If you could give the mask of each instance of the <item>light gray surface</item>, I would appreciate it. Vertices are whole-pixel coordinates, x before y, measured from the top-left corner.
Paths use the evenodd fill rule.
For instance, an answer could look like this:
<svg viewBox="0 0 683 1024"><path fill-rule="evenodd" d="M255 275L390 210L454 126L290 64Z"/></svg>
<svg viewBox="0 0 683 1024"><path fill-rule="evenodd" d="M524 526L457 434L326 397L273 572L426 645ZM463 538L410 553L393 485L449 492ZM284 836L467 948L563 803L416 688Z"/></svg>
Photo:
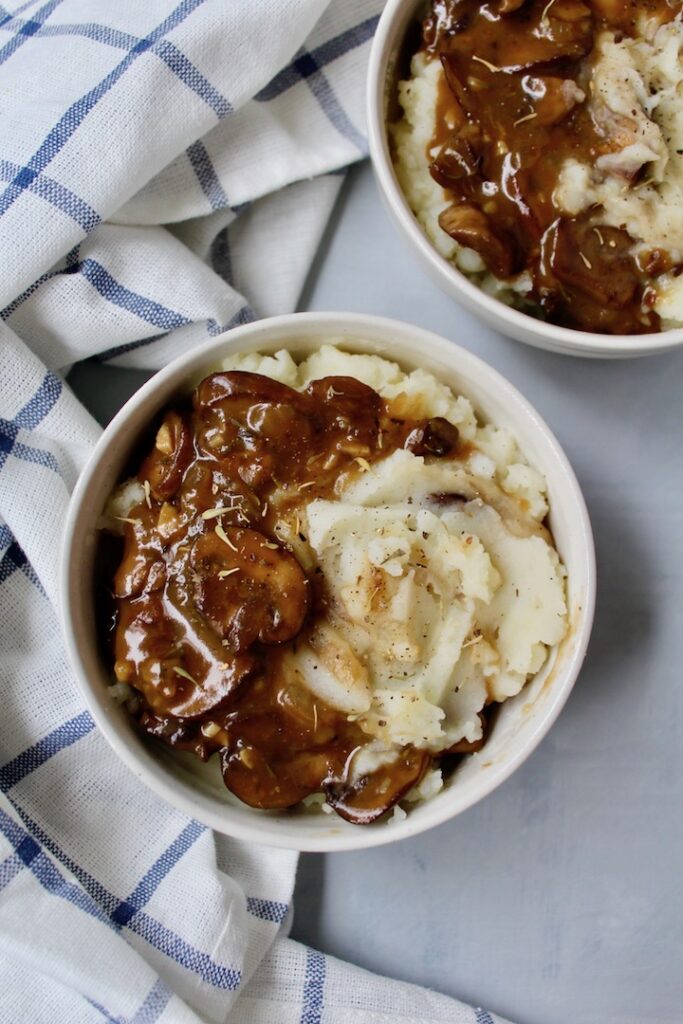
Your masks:
<svg viewBox="0 0 683 1024"><path fill-rule="evenodd" d="M497 1011L522 1024L675 1024L683 1022L683 681L680 667L683 662L683 353L636 361L596 362L551 355L505 340L437 291L388 224L367 166L353 172L302 304L303 308L358 311L388 315L427 327L475 351L514 382L550 423L574 466L586 496L596 537L599 581L596 623L587 662L568 704L549 736L524 766L494 794L452 822L412 840L366 852L301 858L293 936L372 970L429 986ZM77 367L74 378L79 393L100 418L107 418L142 377L129 372Z"/></svg>

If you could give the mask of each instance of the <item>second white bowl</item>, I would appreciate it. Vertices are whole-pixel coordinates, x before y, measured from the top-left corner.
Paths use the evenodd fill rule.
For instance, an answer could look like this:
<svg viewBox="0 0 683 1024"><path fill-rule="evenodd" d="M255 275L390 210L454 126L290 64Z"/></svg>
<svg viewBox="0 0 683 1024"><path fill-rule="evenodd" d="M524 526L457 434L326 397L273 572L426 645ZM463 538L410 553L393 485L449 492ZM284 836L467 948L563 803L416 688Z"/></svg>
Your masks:
<svg viewBox="0 0 683 1024"><path fill-rule="evenodd" d="M387 126L395 100L397 75L407 34L425 11L425 0L388 0L379 22L372 46L368 70L367 99L367 118L370 153L380 193L391 218L437 284L448 294L491 326L510 337L537 347L565 354L601 358L635 357L664 352L683 345L683 329L638 335L608 335L576 330L547 323L508 306L484 292L441 255L437 251L423 231L409 206L397 181L390 152Z"/></svg>

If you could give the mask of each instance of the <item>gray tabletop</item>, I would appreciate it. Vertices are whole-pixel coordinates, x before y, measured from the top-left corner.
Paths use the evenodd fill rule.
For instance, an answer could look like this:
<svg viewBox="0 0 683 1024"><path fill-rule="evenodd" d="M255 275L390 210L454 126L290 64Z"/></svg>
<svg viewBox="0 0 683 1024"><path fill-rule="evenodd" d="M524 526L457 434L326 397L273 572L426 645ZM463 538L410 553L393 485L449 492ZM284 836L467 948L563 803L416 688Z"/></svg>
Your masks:
<svg viewBox="0 0 683 1024"><path fill-rule="evenodd" d="M535 754L495 793L453 821L417 838L366 852L301 857L292 936L369 969L434 988L484 1006L523 1024L675 1024L683 1022L683 608L683 353L632 361L584 361L541 352L505 339L454 304L431 283L388 223L367 165L352 172L302 300L302 309L349 310L387 315L429 328L476 352L509 378L548 420L572 462L585 493L595 533L599 578L596 623L585 668L561 717ZM102 421L106 420L142 378L131 371L85 367L72 373L75 389Z"/></svg>

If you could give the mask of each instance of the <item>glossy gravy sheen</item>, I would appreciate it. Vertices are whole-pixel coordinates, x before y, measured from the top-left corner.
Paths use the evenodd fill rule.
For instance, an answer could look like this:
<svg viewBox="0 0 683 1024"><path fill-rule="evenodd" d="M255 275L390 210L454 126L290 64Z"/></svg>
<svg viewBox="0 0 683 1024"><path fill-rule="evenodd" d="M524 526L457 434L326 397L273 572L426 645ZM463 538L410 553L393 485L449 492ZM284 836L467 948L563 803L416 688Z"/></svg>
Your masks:
<svg viewBox="0 0 683 1024"><path fill-rule="evenodd" d="M625 230L601 225L599 209L591 209L575 218L559 216L551 200L563 164L568 157L593 165L600 156L624 148L624 133L595 124L586 102L591 53L597 31L609 29L619 37L637 35L636 19L645 15L661 23L671 21L683 8L678 0L508 0L435 0L423 26L423 49L441 60L445 74L440 88L433 145L440 149L430 166L431 176L451 194L454 203L440 215L440 226L459 243L477 251L493 275L505 280L527 269L532 279L531 300L549 320L566 326L606 333L639 333L659 330L661 324L653 306L652 277L674 267L667 253L657 250L634 258L630 251L634 242Z"/></svg>
<svg viewBox="0 0 683 1024"><path fill-rule="evenodd" d="M402 446L424 456L465 459L469 446L459 444L457 429L444 419L416 420L404 417L397 403L386 403L375 391L349 376L314 380L303 393L261 375L234 371L211 374L195 389L190 407L172 409L164 415L153 447L136 472L146 496L123 519L124 548L113 586L116 609L113 641L116 678L138 691L135 719L143 730L170 745L206 759L218 751L225 785L244 802L258 808L286 808L319 791L340 815L356 823L371 822L399 800L424 775L431 755L407 746L397 761L361 778L350 778L352 754L370 739L355 722L321 702L303 685L296 686L279 671L280 659L325 615L327 597L320 569L306 573L281 537L283 520L300 527L298 511L314 498L333 498L340 475L354 476ZM482 745L462 743L451 752L466 753Z"/></svg>

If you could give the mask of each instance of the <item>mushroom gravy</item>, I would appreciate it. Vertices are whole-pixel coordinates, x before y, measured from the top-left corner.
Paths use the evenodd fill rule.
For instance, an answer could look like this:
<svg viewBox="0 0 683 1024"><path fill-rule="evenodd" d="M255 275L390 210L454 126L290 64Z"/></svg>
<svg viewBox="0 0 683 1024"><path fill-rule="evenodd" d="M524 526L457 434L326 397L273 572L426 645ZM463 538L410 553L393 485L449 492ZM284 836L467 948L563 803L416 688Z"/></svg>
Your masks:
<svg viewBox="0 0 683 1024"><path fill-rule="evenodd" d="M406 744L394 760L360 776L350 771L354 756L369 740L354 718L333 708L281 671L282 661L325 615L328 597L320 568L302 566L282 536L282 520L299 524L299 511L314 498L334 498L340 479L352 480L400 448L436 460L461 460L472 447L460 441L457 428L444 418L412 419L400 414L399 407L353 377L332 376L314 380L301 392L255 372L216 372L199 383L189 404L178 404L164 413L153 446L135 470L139 498L118 518L123 534L123 549L113 582L114 601L113 652L116 679L136 692L129 706L138 726L153 737L205 760L218 752L225 785L241 800L256 808L288 808L319 792L339 815L354 823L369 823L398 802L424 775L434 754ZM448 753L459 755L478 749L484 740L457 743Z"/></svg>
<svg viewBox="0 0 683 1024"><path fill-rule="evenodd" d="M562 326L606 333L633 334L661 330L654 282L661 274L676 276L683 266L681 252L639 244L621 222L608 223L600 203L591 203L572 216L557 205L559 177L570 161L591 169L597 181L609 174L623 192L650 185L648 170L654 154L633 162L618 159L628 150L632 155L641 141L641 109L617 113L595 93L592 74L599 55L596 39L636 37L645 18L654 26L670 23L683 11L681 0L499 0L433 0L423 26L421 53L442 65L433 133L426 156L432 178L444 189L448 205L439 213L438 224L457 244L476 253L497 281L528 280L517 292L516 304Z"/></svg>

